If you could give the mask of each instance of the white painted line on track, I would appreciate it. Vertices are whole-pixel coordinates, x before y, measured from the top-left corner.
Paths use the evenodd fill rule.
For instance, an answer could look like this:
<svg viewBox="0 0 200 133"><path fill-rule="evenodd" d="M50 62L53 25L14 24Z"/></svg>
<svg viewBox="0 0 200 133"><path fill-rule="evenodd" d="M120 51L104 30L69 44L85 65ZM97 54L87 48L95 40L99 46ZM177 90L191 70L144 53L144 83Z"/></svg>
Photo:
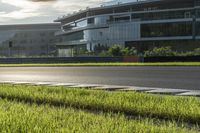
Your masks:
<svg viewBox="0 0 200 133"><path fill-rule="evenodd" d="M101 87L103 85L95 84L78 84L80 85L71 86L69 87L78 88L88 88Z"/></svg>
<svg viewBox="0 0 200 133"><path fill-rule="evenodd" d="M153 88L141 87L131 87L127 88L118 90L121 91L128 91L126 92L130 91L143 92L154 90Z"/></svg>
<svg viewBox="0 0 200 133"><path fill-rule="evenodd" d="M55 83L48 86L69 86L67 87L78 85L77 83Z"/></svg>
<svg viewBox="0 0 200 133"><path fill-rule="evenodd" d="M190 91L188 92L182 93L180 94L176 94L179 96L193 96L200 97L200 91Z"/></svg>
<svg viewBox="0 0 200 133"><path fill-rule="evenodd" d="M20 84L18 85L23 84L32 84L32 82L12 82L12 84Z"/></svg>
<svg viewBox="0 0 200 133"><path fill-rule="evenodd" d="M113 91L116 90L128 88L128 86L123 86L109 85L101 85L100 87L96 87L93 89L107 90Z"/></svg>
<svg viewBox="0 0 200 133"><path fill-rule="evenodd" d="M147 93L160 94L170 94L174 95L182 93L189 92L189 90L175 89L157 89L155 90L147 91Z"/></svg>
<svg viewBox="0 0 200 133"><path fill-rule="evenodd" d="M35 82L30 84L37 85L51 85L53 83L47 82Z"/></svg>
<svg viewBox="0 0 200 133"><path fill-rule="evenodd" d="M153 94L165 94L169 95L186 96L195 96L200 97L200 91L197 90L197 91L181 89L172 89L160 88L144 87L128 86L112 85L108 85L92 84L88 84L72 83L68 83L50 82L35 82L23 81L25 82L19 81L0 81L0 83L11 84L21 84L38 85L56 86L64 86L72 88L85 88L94 90L98 90L115 91L132 91L141 92L145 92Z"/></svg>

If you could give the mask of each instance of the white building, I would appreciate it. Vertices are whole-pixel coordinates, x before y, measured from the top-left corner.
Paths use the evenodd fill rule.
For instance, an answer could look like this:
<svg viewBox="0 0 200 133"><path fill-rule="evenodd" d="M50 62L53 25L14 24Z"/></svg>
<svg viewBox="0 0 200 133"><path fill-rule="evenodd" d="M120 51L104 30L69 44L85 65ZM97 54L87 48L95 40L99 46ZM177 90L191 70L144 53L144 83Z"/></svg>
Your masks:
<svg viewBox="0 0 200 133"><path fill-rule="evenodd" d="M109 47L115 44L121 45L125 47L135 47L141 54L146 50L152 49L153 47L170 46L175 50L180 51L185 51L192 50L196 48L200 47L200 0L146 0L144 1L131 2L125 3L121 2L113 3L114 2L103 4L98 7L90 8L86 8L86 9L57 19L55 22L61 22L61 30L55 34L60 37L61 37L60 42L57 43L57 46L60 56L74 56L74 53L78 54L82 49L86 49L90 51L95 51L95 47L107 46Z"/></svg>

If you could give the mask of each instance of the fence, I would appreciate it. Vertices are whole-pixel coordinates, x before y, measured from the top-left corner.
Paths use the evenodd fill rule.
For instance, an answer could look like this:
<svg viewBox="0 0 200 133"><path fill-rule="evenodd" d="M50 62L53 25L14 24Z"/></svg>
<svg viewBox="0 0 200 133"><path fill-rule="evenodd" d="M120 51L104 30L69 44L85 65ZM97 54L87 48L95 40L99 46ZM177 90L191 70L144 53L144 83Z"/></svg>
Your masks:
<svg viewBox="0 0 200 133"><path fill-rule="evenodd" d="M200 56L175 56L171 57L146 57L144 58L144 62L200 62Z"/></svg>
<svg viewBox="0 0 200 133"><path fill-rule="evenodd" d="M105 62L123 62L123 57L57 57L53 58L0 58L0 64L23 64L40 63L44 63L42 64L48 63L52 64L53 63L88 63Z"/></svg>
<svg viewBox="0 0 200 133"><path fill-rule="evenodd" d="M186 57L177 56L173 57L144 57L146 58L140 57L64 57L38 58L0 58L0 64L24 64L39 63L43 64L64 63L92 63L111 62L200 62L200 56L188 56Z"/></svg>

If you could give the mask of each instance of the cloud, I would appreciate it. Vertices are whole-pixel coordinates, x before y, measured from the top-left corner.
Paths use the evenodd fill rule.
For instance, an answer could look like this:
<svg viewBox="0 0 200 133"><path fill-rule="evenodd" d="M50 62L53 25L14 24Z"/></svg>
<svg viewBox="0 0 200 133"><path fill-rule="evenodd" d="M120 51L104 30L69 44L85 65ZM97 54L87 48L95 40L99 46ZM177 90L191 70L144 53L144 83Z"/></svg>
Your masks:
<svg viewBox="0 0 200 133"><path fill-rule="evenodd" d="M47 18L55 18L55 19L60 16L63 15L77 11L81 9L84 9L89 6L95 5L102 2L103 1L108 1L106 0L0 0L0 8L1 9L3 9L2 6L3 7L4 4L5 9L3 10L0 10L0 17L1 18L0 23L13 23L17 22L26 23L31 23L31 18L35 20L37 20L33 18L43 18L41 17ZM45 19L47 20L48 23L49 21L49 19ZM40 22L40 19L38 19L38 22ZM7 8L10 10L6 10ZM52 20L51 22L53 22L53 19ZM42 22L44 21L43 19Z"/></svg>
<svg viewBox="0 0 200 133"><path fill-rule="evenodd" d="M64 0L59 0L52 5L53 7L53 8L62 13L71 13L75 11L77 11L81 9L85 9L87 7L97 5L103 1L101 0L66 0L68 1ZM105 1L107 0L103 0Z"/></svg>
<svg viewBox="0 0 200 133"><path fill-rule="evenodd" d="M47 2L58 1L56 0L30 0L28 1L39 2Z"/></svg>
<svg viewBox="0 0 200 133"><path fill-rule="evenodd" d="M27 18L34 17L42 15L42 13L38 11L42 8L43 5L44 7L44 4L36 4L32 2L25 0L19 0L15 1L11 0L2 0L0 1L4 4L11 5L17 8L19 8L15 10L10 12L4 12L0 14L0 18L13 19L22 19Z"/></svg>

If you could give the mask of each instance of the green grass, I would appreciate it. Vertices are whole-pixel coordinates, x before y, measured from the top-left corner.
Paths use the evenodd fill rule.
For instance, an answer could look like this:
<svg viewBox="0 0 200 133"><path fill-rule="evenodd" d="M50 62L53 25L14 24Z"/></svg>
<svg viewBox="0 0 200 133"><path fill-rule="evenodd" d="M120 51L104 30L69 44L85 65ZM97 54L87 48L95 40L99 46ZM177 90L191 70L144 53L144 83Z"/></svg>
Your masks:
<svg viewBox="0 0 200 133"><path fill-rule="evenodd" d="M128 115L138 116L139 115L145 117L151 117L160 119L177 120L175 121L200 124L200 101L198 98L190 97L183 97L163 96L146 94L142 93L132 92L109 92L78 89L73 89L58 87L36 86L9 85L5 84L0 86L0 97L9 99L14 100L24 101L30 103L35 103L42 104L44 103L55 106L64 106L76 108L85 109L92 111L99 111L119 113L119 112Z"/></svg>
<svg viewBox="0 0 200 133"><path fill-rule="evenodd" d="M57 64L0 64L0 67L79 67L96 66L100 67L107 66L200 66L200 62L167 62L165 63L73 63Z"/></svg>
<svg viewBox="0 0 200 133"><path fill-rule="evenodd" d="M28 133L26 132L35 133L70 133L74 132L87 133L130 133L134 132L135 133L181 133L198 132L194 128L190 129L183 126L179 126L173 122L167 122L155 124L154 120L146 119L130 120L126 119L123 115L120 114L114 115L110 113L104 113L96 114L70 108L54 107L48 105L26 104L22 102L21 103L14 101L0 100L0 132L9 133Z"/></svg>

